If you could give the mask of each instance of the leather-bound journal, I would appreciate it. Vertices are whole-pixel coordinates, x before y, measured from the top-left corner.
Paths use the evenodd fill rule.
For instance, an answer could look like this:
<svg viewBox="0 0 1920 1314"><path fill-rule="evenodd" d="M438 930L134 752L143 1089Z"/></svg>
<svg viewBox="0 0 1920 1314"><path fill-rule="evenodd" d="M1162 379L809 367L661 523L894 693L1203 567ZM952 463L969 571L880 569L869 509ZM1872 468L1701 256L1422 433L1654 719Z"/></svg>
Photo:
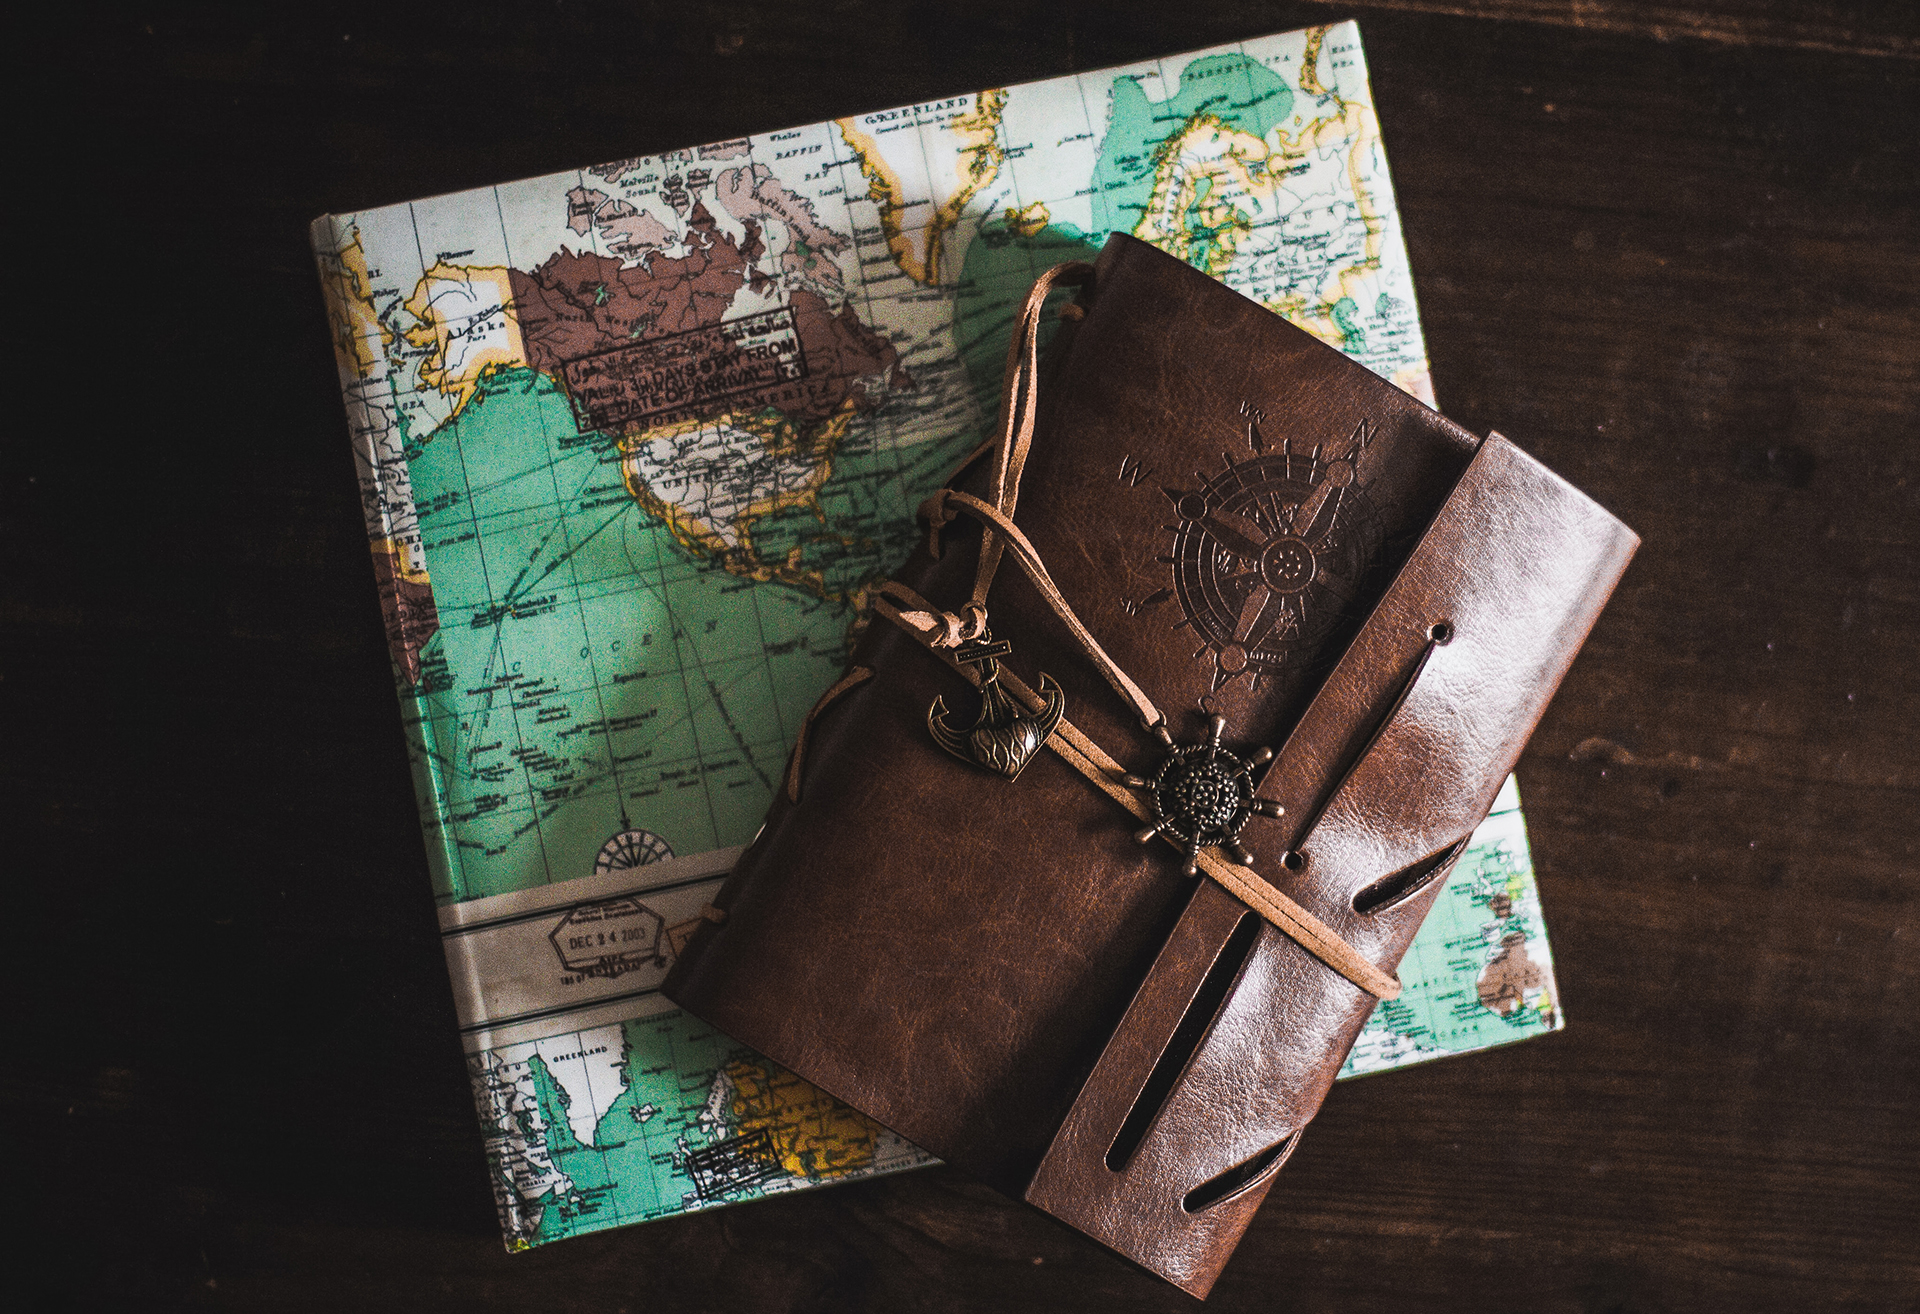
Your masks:
<svg viewBox="0 0 1920 1314"><path fill-rule="evenodd" d="M1638 539L1603 509L1497 434L1479 439L1269 311L1151 246L1116 234L1094 264L1058 267L1038 282L1015 329L1000 435L923 508L927 541L874 598L874 615L843 677L809 714L774 806L665 982L671 999L953 1164L1042 1208L1197 1295L1207 1293L1378 1001L1398 993L1394 970L1632 555ZM1050 290L1077 287L1043 362L1036 343Z"/></svg>

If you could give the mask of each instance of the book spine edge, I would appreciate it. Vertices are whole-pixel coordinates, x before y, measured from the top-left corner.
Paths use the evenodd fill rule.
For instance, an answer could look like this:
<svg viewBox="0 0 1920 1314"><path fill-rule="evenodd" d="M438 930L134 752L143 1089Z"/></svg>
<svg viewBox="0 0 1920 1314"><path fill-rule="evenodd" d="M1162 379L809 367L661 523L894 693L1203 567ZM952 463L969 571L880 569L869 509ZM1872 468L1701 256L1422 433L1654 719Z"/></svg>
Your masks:
<svg viewBox="0 0 1920 1314"><path fill-rule="evenodd" d="M439 753L431 742L433 724L423 682L405 683L398 661L389 650L390 664L408 746L417 799L422 807L422 841L433 876L437 899L456 896L455 875L460 869L455 843L445 824L446 797ZM362 486L362 506L370 553L385 539L387 527L382 509L390 496L371 434L353 422L355 386L365 381L350 367L340 340L333 343L351 447ZM343 231L353 226L344 215L322 215L310 222L309 237L331 336L351 333L351 312L344 299L341 272L330 268L329 261L339 261ZM426 818L429 812L436 820L430 833ZM382 619L391 627L390 616Z"/></svg>

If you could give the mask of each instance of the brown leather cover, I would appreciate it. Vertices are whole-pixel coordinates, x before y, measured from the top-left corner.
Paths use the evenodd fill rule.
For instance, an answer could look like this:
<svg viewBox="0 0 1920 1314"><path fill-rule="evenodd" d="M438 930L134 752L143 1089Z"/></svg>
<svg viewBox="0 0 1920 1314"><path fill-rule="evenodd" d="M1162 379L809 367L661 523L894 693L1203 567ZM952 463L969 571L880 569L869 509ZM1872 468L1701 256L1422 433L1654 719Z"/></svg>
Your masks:
<svg viewBox="0 0 1920 1314"><path fill-rule="evenodd" d="M1259 790L1287 810L1242 832L1258 874L1319 917L1387 972L1398 962L1638 543L1618 521L1501 438L1477 439L1275 315L1147 245L1116 234L1101 254L1080 323L1062 326L1042 377L1040 424L1020 487L1017 518L1086 627L1166 713L1176 740L1199 738L1213 712L1226 716L1229 749L1279 748ZM698 931L665 983L668 997L950 1162L1054 1214L1199 1296L1208 1290L1376 1003L1207 879L1183 878L1176 850L1133 840L1134 819L1051 752L1039 752L1012 783L950 757L928 737L929 703L972 709L979 697L959 675L892 624L875 620L853 657L876 674L819 711L797 777L799 802L781 796L718 898L726 920ZM1045 672L1065 690L1068 719L1130 769L1147 774L1162 754L1020 571L1003 566L988 599L993 636L1013 644L1004 665L1030 686ZM922 547L896 577L949 610L968 599L978 558L979 526L965 519L945 528L937 561Z"/></svg>

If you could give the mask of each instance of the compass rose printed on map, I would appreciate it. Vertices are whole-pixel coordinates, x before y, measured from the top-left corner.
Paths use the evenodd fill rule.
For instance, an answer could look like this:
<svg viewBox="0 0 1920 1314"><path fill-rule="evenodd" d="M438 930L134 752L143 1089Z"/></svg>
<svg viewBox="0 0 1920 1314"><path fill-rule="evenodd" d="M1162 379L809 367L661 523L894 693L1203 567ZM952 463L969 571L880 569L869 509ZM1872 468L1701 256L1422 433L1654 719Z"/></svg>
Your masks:
<svg viewBox="0 0 1920 1314"><path fill-rule="evenodd" d="M608 837L642 833L665 854L698 855L746 842L759 824L806 710L840 672L872 582L898 566L917 538L913 510L992 427L1010 322L1034 276L1055 262L1093 258L1109 231L1127 231L1188 260L1431 402L1424 346L1356 29L1348 23L1114 69L977 92L317 221L314 237L437 898L448 907L618 870ZM658 1003L469 1055L504 1227L515 1245L924 1162L924 1156ZM1224 483L1195 484L1184 601L1205 613L1209 678L1253 677L1285 660L1290 635L1330 614L1358 513L1312 520L1301 509L1331 476L1301 454L1283 459L1244 508ZM1410 991L1361 1039L1364 1071L1560 1025L1528 876L1499 919L1467 904L1431 982L1466 1011L1442 1019ZM1210 523L1240 525L1240 558L1203 542ZM1325 580L1295 589L1293 538Z"/></svg>

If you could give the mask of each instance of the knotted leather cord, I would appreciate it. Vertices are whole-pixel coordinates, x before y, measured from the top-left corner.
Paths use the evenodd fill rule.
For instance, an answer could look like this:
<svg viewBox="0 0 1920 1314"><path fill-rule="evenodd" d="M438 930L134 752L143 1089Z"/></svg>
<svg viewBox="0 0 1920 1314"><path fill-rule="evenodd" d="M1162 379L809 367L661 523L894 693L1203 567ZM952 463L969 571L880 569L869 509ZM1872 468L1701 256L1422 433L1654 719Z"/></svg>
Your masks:
<svg viewBox="0 0 1920 1314"><path fill-rule="evenodd" d="M1379 970L1329 926L1254 873L1207 850L1196 856L1200 870L1328 967L1377 998L1392 1001L1402 992L1398 979ZM977 688L981 678L977 667L959 662L947 637L963 623L898 581L884 580L875 586L873 608L919 642ZM1149 810L1134 792L1118 782L1126 770L1069 720L1061 718L1045 745L1103 792L1140 820L1152 820ZM1001 664L997 677L1001 685L1032 712L1041 711L1046 701ZM1163 833L1163 842L1174 843Z"/></svg>
<svg viewBox="0 0 1920 1314"><path fill-rule="evenodd" d="M1068 628L1111 685L1133 709L1145 728L1164 727L1165 717L1149 697L1105 651L1080 620L1051 579L1036 548L1005 514L970 494L942 488L922 506L920 514L928 520L932 534L962 511L983 522L983 535L995 534L1013 549L1016 562L1024 569L1043 599ZM979 605L977 614L984 618L984 605Z"/></svg>
<svg viewBox="0 0 1920 1314"><path fill-rule="evenodd" d="M999 435L990 442L995 455L990 485L991 503L950 488L939 489L919 510L927 522L929 552L937 559L941 552L940 531L962 511L981 521L983 529L974 589L959 627L948 626L942 641L945 647L978 638L986 628L986 599L1006 547L1013 547L1016 558L1051 609L1059 616L1111 685L1132 708L1144 726L1165 736L1165 717L1149 697L1100 646L1053 583L1037 550L1013 522L1021 477L1033 439L1038 407L1039 330L1046 299L1059 286L1081 286L1092 280L1093 266L1083 262L1067 262L1049 269L1036 280L1023 302L1008 348ZM968 457L962 468L988 448L985 444Z"/></svg>

